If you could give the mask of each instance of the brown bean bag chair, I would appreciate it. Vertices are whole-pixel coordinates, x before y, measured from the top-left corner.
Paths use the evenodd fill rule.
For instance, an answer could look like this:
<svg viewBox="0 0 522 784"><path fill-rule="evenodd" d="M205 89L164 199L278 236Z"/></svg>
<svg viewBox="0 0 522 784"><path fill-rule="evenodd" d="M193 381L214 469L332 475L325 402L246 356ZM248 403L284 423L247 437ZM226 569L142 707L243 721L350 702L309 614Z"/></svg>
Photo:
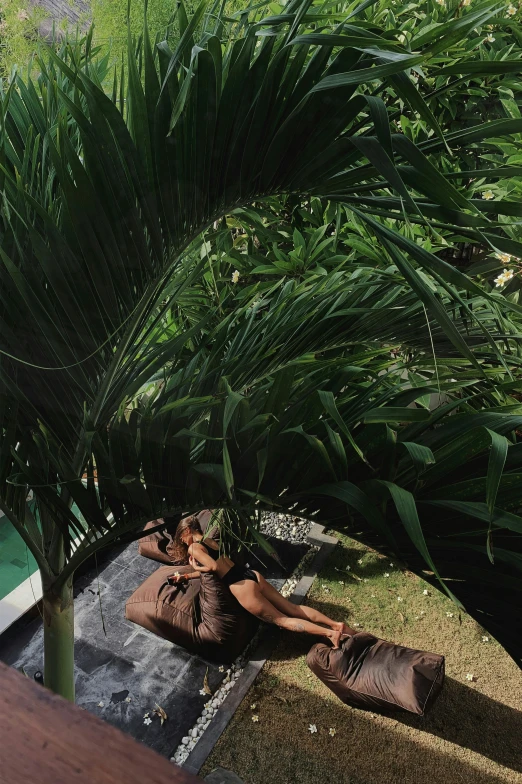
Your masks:
<svg viewBox="0 0 522 784"><path fill-rule="evenodd" d="M144 531L156 527L165 521L165 527L161 530L148 535L139 540L138 545L138 552L143 556L168 564L182 563L174 559L173 550L173 539L177 528L178 522L169 523L160 518L149 522L145 526ZM203 533L205 533L210 522L212 514L212 510L203 510L196 515L200 523ZM209 532L209 536L216 537L219 533L218 527L213 526L213 530Z"/></svg>
<svg viewBox="0 0 522 784"><path fill-rule="evenodd" d="M331 646L321 643L314 645L307 656L307 663L312 672L345 703L361 708L376 711L406 711L423 716L435 700L442 687L444 676L444 656L433 653L411 649L385 641L365 632L361 632L341 642L341 647L334 650Z"/></svg>
<svg viewBox="0 0 522 784"><path fill-rule="evenodd" d="M167 579L176 571L182 573L193 570L188 566L174 568L170 565L159 568L135 591L126 603L126 618L156 634L204 658L224 663L233 661L241 653L252 638L258 627L258 620L242 608L230 591L216 575L203 573L200 578L178 586L169 585Z"/></svg>

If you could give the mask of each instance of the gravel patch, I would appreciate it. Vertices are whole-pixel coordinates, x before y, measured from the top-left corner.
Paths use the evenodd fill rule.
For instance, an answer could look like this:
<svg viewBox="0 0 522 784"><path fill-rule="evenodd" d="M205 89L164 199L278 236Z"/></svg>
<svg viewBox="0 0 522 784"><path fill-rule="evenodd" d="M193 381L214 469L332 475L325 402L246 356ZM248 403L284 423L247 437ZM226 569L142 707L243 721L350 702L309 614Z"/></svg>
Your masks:
<svg viewBox="0 0 522 784"><path fill-rule="evenodd" d="M290 514L283 514L275 512L263 512L260 529L263 534L271 536L291 542L296 543L305 543L313 523L312 521L305 520Z"/></svg>

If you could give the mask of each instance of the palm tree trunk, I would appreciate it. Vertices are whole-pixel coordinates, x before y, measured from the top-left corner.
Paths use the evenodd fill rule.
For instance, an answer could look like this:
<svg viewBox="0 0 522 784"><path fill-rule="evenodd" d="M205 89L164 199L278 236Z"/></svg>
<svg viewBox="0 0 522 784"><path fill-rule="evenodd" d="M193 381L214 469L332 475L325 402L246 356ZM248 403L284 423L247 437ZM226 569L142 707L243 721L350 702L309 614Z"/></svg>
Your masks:
<svg viewBox="0 0 522 784"><path fill-rule="evenodd" d="M74 703L75 697L74 666L74 611L72 579L71 577L57 593L51 587L46 591L44 585L43 606L44 634L44 685Z"/></svg>

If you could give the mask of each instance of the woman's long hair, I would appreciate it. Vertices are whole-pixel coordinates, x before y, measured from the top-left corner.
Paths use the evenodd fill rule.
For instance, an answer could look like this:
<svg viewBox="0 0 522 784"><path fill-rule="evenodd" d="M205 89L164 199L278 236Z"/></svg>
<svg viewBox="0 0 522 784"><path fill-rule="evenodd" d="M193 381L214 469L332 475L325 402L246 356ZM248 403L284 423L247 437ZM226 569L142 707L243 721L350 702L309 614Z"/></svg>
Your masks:
<svg viewBox="0 0 522 784"><path fill-rule="evenodd" d="M202 534L201 526L198 520L195 516L188 516L180 521L177 527L174 537L172 545L169 549L169 555L175 563L185 564L188 563L188 546L182 541L181 537L184 531L190 530L194 533Z"/></svg>

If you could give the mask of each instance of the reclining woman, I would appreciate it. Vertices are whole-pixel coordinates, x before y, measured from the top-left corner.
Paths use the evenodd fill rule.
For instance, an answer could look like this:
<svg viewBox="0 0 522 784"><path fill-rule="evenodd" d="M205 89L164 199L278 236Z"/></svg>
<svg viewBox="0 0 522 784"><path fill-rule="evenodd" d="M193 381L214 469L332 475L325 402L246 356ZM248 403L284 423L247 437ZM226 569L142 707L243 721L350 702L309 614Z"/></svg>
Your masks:
<svg viewBox="0 0 522 784"><path fill-rule="evenodd" d="M245 610L264 621L275 624L287 630L327 636L334 648L338 648L342 637L355 634L355 630L340 622L334 621L311 607L293 604L282 596L259 572L237 565L228 557L219 555L219 545L213 540L204 538L198 520L194 517L186 517L178 526L175 536L176 556L179 561L186 554L194 572L175 576L169 580L174 583L182 582L199 577L202 572L213 572L228 586L231 592Z"/></svg>

